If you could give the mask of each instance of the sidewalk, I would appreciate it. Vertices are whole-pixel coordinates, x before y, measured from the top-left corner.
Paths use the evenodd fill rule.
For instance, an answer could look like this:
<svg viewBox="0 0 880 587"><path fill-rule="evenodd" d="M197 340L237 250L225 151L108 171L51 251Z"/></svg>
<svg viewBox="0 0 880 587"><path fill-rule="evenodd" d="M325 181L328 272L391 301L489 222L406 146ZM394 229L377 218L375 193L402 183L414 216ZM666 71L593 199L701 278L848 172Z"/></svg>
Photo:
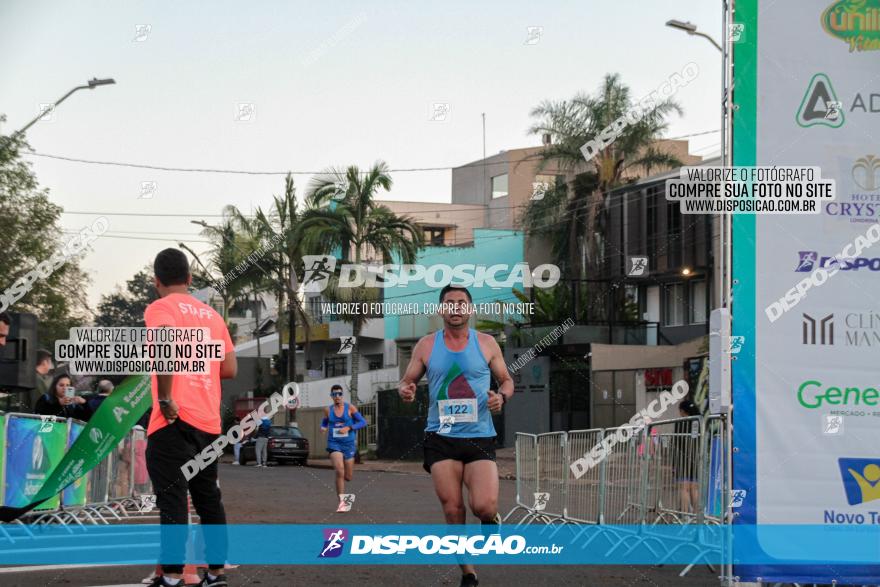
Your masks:
<svg viewBox="0 0 880 587"><path fill-rule="evenodd" d="M358 471L385 472L394 472L398 473L427 475L422 466L421 461L385 460L378 459L376 460L365 460L356 466ZM515 451L513 447L499 449L495 452L500 479L515 480ZM307 466L318 468L332 468L329 458L309 458Z"/></svg>

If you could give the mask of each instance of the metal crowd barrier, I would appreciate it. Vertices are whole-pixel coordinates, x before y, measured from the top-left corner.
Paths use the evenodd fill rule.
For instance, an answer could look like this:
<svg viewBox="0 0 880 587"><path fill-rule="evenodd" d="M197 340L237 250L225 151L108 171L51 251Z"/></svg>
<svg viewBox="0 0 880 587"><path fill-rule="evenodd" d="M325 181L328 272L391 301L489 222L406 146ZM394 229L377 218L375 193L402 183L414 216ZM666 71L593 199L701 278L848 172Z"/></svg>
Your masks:
<svg viewBox="0 0 880 587"><path fill-rule="evenodd" d="M517 503L503 521L512 521L515 513L518 526L541 522L555 533L567 528L575 534L575 541L583 535L589 535L582 548L602 537L608 546L607 555L622 549L626 554L642 547L653 553L659 565L684 548L693 552L692 562L681 572L682 576L701 561L708 564L710 553L719 551L718 533L705 531L706 526L724 524L727 513L725 497L729 493L728 464L730 445L724 416L713 415L707 417L697 416L652 422L639 428L629 425L606 429L578 430L537 435L516 433ZM570 467L585 455L591 455L597 464L588 468L578 467L582 475L576 478ZM612 449L603 455L602 439L613 440ZM669 531L670 526L681 526L681 531ZM598 526L601 531L589 531L589 526Z"/></svg>
<svg viewBox="0 0 880 587"><path fill-rule="evenodd" d="M108 524L112 521L135 517L142 519L154 517L155 499L146 469L145 451L146 432L137 425L106 458L84 476L66 488L56 497L49 500L16 522L38 524L51 523L63 525ZM78 420L30 414L6 413L0 415L0 505L22 506L29 502L84 428L86 424ZM0 535L9 536L0 524Z"/></svg>
<svg viewBox="0 0 880 587"><path fill-rule="evenodd" d="M524 512L520 518L518 524L529 523L533 517L538 516L535 502L538 491L538 472L537 435L517 432L515 440L516 474L516 505L502 520L507 523L515 513Z"/></svg>

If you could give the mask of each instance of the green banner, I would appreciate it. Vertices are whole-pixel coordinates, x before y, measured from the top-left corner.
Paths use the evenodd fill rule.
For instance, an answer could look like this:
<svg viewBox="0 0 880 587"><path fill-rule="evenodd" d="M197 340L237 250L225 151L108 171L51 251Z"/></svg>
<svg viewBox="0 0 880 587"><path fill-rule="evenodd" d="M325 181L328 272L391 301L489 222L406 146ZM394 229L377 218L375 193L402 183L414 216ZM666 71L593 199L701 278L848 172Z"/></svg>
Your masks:
<svg viewBox="0 0 880 587"><path fill-rule="evenodd" d="M45 481L28 504L18 507L0 507L0 522L10 522L38 506L43 502L58 496L61 491L94 468L113 451L151 404L151 379L149 375L135 375L127 378L106 398L59 463L47 475Z"/></svg>

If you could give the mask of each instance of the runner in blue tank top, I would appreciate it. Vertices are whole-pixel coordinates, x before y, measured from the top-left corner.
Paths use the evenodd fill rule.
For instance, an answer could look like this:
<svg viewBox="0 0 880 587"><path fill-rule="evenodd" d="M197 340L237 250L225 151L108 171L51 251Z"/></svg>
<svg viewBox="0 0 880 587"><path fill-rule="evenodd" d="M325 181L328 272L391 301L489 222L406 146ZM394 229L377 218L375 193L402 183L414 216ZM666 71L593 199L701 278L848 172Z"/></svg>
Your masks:
<svg viewBox="0 0 880 587"><path fill-rule="evenodd" d="M335 484L339 502L336 513L350 511L351 501L351 496L345 493L345 481L352 481L354 459L356 451L356 430L364 427L368 424L356 408L343 400L343 390L341 385L336 384L331 387L330 394L334 403L325 410L325 416L321 424L321 430L328 434L327 449L336 474Z"/></svg>
<svg viewBox="0 0 880 587"><path fill-rule="evenodd" d="M472 297L466 288L447 285L440 293L440 314L444 323L444 329L419 340L398 390L403 401L414 402L417 382L426 374L429 388L429 407L424 447L424 468L431 474L435 490L441 503L448 524L462 524L466 522L462 485L467 485L471 512L485 524L499 524L497 505L499 487L494 444L496 434L491 415L500 412L504 404L513 395L513 382L502 356L501 350L494 338L469 328L468 321L473 311ZM461 565L463 575L460 586L469 587L479 585L473 565ZM498 382L498 392L490 391L492 377Z"/></svg>

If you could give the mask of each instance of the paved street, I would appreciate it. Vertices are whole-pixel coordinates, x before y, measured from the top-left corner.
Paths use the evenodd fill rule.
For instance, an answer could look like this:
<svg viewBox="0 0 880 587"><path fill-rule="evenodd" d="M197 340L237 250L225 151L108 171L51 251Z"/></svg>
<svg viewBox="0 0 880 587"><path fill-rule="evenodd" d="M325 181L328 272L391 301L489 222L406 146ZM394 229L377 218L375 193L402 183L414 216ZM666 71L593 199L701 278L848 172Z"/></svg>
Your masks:
<svg viewBox="0 0 880 587"><path fill-rule="evenodd" d="M443 523L443 517L428 476L411 463L371 463L355 471L355 479L348 488L357 496L353 509L349 514L337 514L332 471L324 468L283 466L260 469L222 464L220 475L224 498L230 523L299 523L322 524L344 520L350 523ZM458 569L453 566L414 566L288 567L248 566L232 571L233 585L287 586L336 585L404 585L435 586L458 585ZM582 585L621 586L646 585L718 585L716 577L705 568L695 568L684 579L677 577L681 567L659 568L648 567L486 566L479 569L481 586L526 584L530 586ZM11 587L52 585L91 586L127 585L137 583L151 572L149 567L105 567L84 569L62 569L0 575L0 584ZM515 483L510 480L501 480L501 512L507 513L515 501Z"/></svg>

